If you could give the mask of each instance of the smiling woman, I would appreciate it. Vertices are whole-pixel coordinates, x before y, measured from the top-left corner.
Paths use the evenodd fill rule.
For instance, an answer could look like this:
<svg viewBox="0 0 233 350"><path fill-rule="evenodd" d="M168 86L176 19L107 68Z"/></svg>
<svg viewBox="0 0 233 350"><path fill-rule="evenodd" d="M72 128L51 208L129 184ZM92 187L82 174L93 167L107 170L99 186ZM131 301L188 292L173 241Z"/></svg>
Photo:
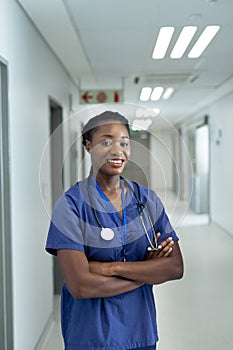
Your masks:
<svg viewBox="0 0 233 350"><path fill-rule="evenodd" d="M97 181L100 185L105 186L107 176L108 182L110 181L119 184L119 179L118 177L122 172L130 156L129 130L123 125L119 121L109 120L103 124L101 127L99 126L92 130L91 136L88 140L86 137L86 133L83 134L86 149L91 155L93 174Z"/></svg>
<svg viewBox="0 0 233 350"><path fill-rule="evenodd" d="M89 177L71 187L55 204L46 246L48 252L57 256L65 282L62 291L62 329L66 350L98 350L155 349L158 338L156 323L156 313L152 288L153 284L159 284L167 281L181 278L183 273L183 264L177 236L170 224L161 201L154 192L137 183L124 179L121 175L130 157L130 131L127 119L118 113L107 111L89 120L82 132L84 146L91 157L92 167Z"/></svg>

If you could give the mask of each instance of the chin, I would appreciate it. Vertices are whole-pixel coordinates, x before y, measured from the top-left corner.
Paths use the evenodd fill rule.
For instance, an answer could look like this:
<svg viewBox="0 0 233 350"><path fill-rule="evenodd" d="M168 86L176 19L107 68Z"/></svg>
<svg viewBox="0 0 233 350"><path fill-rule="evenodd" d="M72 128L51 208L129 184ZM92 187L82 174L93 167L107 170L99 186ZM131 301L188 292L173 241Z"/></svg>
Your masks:
<svg viewBox="0 0 233 350"><path fill-rule="evenodd" d="M105 174L111 176L113 176L120 175L118 176L122 175L124 168L124 167L119 168L121 169L110 169L109 171L109 169L105 171Z"/></svg>

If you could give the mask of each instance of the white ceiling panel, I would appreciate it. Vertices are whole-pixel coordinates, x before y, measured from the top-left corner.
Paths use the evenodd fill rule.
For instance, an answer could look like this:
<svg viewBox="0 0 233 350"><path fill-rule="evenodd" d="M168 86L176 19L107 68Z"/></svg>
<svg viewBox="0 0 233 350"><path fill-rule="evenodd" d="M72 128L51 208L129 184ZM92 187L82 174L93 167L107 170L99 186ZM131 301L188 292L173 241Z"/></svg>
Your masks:
<svg viewBox="0 0 233 350"><path fill-rule="evenodd" d="M110 0L99 0L101 1L92 0L88 1L84 0L64 0L65 4L72 15L75 24L79 30L90 29L105 29L105 30L122 28L126 29L133 28L147 28L155 25L155 20L159 1L153 0L148 0L144 1L140 0L120 0L116 1Z"/></svg>
<svg viewBox="0 0 233 350"><path fill-rule="evenodd" d="M225 0L113 0L43 0L39 1L19 0L21 4L45 39L74 80L79 82L81 88L117 88L122 87L124 90L125 102L140 104L146 107L159 107L164 114L173 122L183 116L191 114L197 105L201 105L230 79L233 74L233 47L232 43L233 31L233 0ZM171 83L176 87L176 91L170 100L157 102L141 103L139 99L140 91L146 76L152 76L151 84L156 83L156 75L161 78L161 74L166 75L169 85L169 75ZM221 25L221 29L205 51L202 57L197 59L188 59L186 55L206 25ZM198 29L183 58L179 59L170 59L169 54L181 30L184 25L196 25ZM160 27L165 26L175 26L175 32L168 50L167 55L164 60L153 60L151 56ZM184 82L175 82L174 76L181 76L186 74L191 78Z"/></svg>

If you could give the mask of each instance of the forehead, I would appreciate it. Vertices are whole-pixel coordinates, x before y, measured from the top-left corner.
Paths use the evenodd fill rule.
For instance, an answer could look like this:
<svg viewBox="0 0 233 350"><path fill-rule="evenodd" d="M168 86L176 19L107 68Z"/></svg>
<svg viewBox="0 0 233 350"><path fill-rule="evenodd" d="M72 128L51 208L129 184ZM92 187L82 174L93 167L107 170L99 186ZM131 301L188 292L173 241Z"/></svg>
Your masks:
<svg viewBox="0 0 233 350"><path fill-rule="evenodd" d="M126 125L116 121L109 121L105 123L100 125L93 130L93 136L95 135L98 137L104 136L106 135L114 137L125 137L125 136L129 137L129 134Z"/></svg>

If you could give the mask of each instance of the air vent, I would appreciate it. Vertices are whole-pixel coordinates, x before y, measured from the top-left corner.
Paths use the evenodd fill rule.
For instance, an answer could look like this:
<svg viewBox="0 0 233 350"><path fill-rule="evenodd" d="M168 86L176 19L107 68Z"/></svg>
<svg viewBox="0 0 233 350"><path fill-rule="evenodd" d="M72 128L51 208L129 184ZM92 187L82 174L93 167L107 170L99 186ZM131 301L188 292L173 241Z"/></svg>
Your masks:
<svg viewBox="0 0 233 350"><path fill-rule="evenodd" d="M140 83L144 86L171 86L178 86L186 82L191 78L192 74L190 73L168 73L164 74L158 73L160 74L155 74L145 75L140 77Z"/></svg>

